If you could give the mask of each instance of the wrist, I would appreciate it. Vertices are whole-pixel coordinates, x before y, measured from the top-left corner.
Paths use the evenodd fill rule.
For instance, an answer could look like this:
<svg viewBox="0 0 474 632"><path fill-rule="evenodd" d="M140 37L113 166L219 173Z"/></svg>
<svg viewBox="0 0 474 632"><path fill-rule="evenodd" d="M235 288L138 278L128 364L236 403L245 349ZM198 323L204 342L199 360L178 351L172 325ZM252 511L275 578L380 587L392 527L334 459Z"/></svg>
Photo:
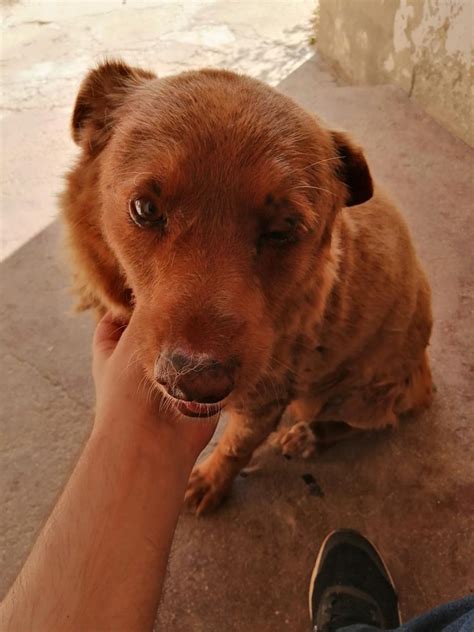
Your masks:
<svg viewBox="0 0 474 632"><path fill-rule="evenodd" d="M156 419L151 423L125 420L121 415L106 415L98 413L96 417L89 441L103 443L113 449L118 449L126 455L138 452L150 459L161 464L166 463L171 469L185 472L189 474L201 450L197 448L192 442L188 441L179 428L180 420L170 419L164 420Z"/></svg>

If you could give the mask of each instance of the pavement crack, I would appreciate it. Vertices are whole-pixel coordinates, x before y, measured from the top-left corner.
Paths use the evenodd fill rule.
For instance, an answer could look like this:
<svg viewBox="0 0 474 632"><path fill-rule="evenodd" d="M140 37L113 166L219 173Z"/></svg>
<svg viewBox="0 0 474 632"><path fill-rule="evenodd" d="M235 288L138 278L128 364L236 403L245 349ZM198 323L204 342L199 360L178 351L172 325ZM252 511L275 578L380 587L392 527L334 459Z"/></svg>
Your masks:
<svg viewBox="0 0 474 632"><path fill-rule="evenodd" d="M22 22L15 26L32 25L36 25L41 26L53 24L54 23L50 21L38 20L33 20Z"/></svg>
<svg viewBox="0 0 474 632"><path fill-rule="evenodd" d="M413 69L411 80L410 89L409 87L408 95L409 99L412 95L414 90L416 79L417 70L417 66L415 65Z"/></svg>
<svg viewBox="0 0 474 632"><path fill-rule="evenodd" d="M27 367L37 374L42 379L48 383L53 389L58 390L68 399L86 411L90 412L91 407L90 407L82 401L72 396L63 384L59 381L54 379L33 363L11 351L9 349L4 356L9 355L13 358L20 364Z"/></svg>

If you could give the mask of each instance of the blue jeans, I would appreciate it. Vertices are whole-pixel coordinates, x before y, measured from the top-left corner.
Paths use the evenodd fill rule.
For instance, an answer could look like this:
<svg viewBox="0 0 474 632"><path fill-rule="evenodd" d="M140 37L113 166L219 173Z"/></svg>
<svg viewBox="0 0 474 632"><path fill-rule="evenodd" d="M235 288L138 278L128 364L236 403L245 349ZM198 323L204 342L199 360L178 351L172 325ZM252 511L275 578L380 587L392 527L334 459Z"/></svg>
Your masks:
<svg viewBox="0 0 474 632"><path fill-rule="evenodd" d="M425 613L394 629L389 632L474 632L474 596L472 595L460 599L437 607ZM338 632L380 632L381 629L371 626L356 624L339 629Z"/></svg>

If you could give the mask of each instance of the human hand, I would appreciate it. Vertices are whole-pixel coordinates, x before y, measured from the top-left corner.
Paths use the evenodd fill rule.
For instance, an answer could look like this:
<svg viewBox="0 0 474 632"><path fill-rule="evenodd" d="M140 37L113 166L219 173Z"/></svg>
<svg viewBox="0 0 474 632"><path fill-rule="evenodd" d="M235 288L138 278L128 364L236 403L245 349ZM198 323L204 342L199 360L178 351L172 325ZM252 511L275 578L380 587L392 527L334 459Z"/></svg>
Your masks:
<svg viewBox="0 0 474 632"><path fill-rule="evenodd" d="M96 391L96 413L95 430L107 427L108 431L120 432L120 428L134 428L154 435L157 441L171 441L174 450L184 449L195 459L211 439L218 421L218 416L204 419L190 419L182 415L165 401L163 395L147 379L137 356L134 341L134 320L133 316L128 324L115 320L109 312L101 319L96 328L93 344L93 374Z"/></svg>

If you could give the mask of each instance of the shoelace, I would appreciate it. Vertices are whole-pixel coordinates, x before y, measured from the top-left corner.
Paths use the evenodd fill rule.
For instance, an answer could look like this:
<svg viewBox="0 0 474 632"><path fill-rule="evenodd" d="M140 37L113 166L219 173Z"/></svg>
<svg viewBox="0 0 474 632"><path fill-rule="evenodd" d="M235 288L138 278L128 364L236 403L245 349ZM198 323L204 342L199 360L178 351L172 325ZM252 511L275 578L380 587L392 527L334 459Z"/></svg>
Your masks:
<svg viewBox="0 0 474 632"><path fill-rule="evenodd" d="M380 624L375 608L371 604L366 601L344 593L337 593L332 596L327 607L328 613L329 625L326 632L334 632L338 629L352 624L360 624L375 625Z"/></svg>

